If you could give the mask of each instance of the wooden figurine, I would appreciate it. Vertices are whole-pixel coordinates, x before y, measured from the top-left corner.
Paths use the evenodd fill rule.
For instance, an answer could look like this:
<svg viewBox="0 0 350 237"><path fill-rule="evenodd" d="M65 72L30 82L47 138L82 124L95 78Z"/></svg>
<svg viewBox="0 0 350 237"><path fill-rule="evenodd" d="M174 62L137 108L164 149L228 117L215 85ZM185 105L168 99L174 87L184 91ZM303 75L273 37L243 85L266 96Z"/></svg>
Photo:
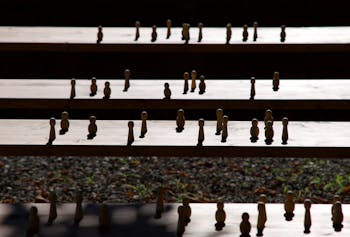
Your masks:
<svg viewBox="0 0 350 237"><path fill-rule="evenodd" d="M90 95L91 97L96 95L97 93L98 87L96 82L96 78L94 77L93 76L91 80L90 91Z"/></svg>
<svg viewBox="0 0 350 237"><path fill-rule="evenodd" d="M136 31L135 36L135 41L137 41L139 39L140 35L140 31L139 30L140 26L140 22L138 21L136 21L135 24Z"/></svg>
<svg viewBox="0 0 350 237"><path fill-rule="evenodd" d="M76 95L76 91L75 88L76 82L74 78L71 80L71 88L70 99L74 99Z"/></svg>
<svg viewBox="0 0 350 237"><path fill-rule="evenodd" d="M196 88L196 80L197 74L196 70L192 70L191 75L191 91L189 92L194 92Z"/></svg>
<svg viewBox="0 0 350 237"><path fill-rule="evenodd" d="M32 237L38 235L39 235L40 229L40 220L38 214L38 210L36 206L32 206L29 211L28 220L28 225L26 233L27 233L26 237Z"/></svg>
<svg viewBox="0 0 350 237"><path fill-rule="evenodd" d="M124 79L125 79L124 83L124 87L123 91L126 92L130 86L130 76L131 74L129 69L125 69L124 72Z"/></svg>
<svg viewBox="0 0 350 237"><path fill-rule="evenodd" d="M158 195L156 205L156 212L154 218L158 219L162 217L161 216L164 211L164 188L160 187L158 190Z"/></svg>
<svg viewBox="0 0 350 237"><path fill-rule="evenodd" d="M199 90L199 94L204 94L206 89L205 78L205 76L203 75L200 76Z"/></svg>
<svg viewBox="0 0 350 237"><path fill-rule="evenodd" d="M166 21L167 31L166 39L169 39L171 35L171 31L172 21L169 19Z"/></svg>
<svg viewBox="0 0 350 237"><path fill-rule="evenodd" d="M203 37L202 29L203 27L203 23L199 23L198 25L199 33L198 38L198 42L201 42Z"/></svg>
<svg viewBox="0 0 350 237"><path fill-rule="evenodd" d="M258 22L254 22L253 25L254 28L253 41L256 41L258 37L257 29L258 25Z"/></svg>
<svg viewBox="0 0 350 237"><path fill-rule="evenodd" d="M288 123L288 118L286 117L285 116L282 120L283 129L282 132L282 144L287 144L288 136L288 127L287 129Z"/></svg>
<svg viewBox="0 0 350 237"><path fill-rule="evenodd" d="M59 132L59 134L63 135L63 133L64 135L67 131L68 133L69 127L68 112L64 111L65 112L62 112L61 116L61 120L60 124L61 128Z"/></svg>
<svg viewBox="0 0 350 237"><path fill-rule="evenodd" d="M147 133L147 124L146 120L148 119L148 113L146 111L142 111L141 114L141 118L142 122L141 127L141 133L139 137L142 138L144 138L146 133Z"/></svg>
<svg viewBox="0 0 350 237"><path fill-rule="evenodd" d="M49 219L48 217L47 225L52 225L53 221L57 218L57 208L56 204L57 202L57 198L56 193L52 191L51 193L50 191L48 198L50 202Z"/></svg>
<svg viewBox="0 0 350 237"><path fill-rule="evenodd" d="M263 202L258 202L258 213L257 228L257 232L256 236L263 236L263 231L265 227L265 224L267 220L266 210L265 203Z"/></svg>
<svg viewBox="0 0 350 237"><path fill-rule="evenodd" d="M55 129L55 125L56 123L55 118L50 118L49 125L50 123L50 130L49 137L48 141L46 145L52 145L52 144L56 137Z"/></svg>
<svg viewBox="0 0 350 237"><path fill-rule="evenodd" d="M268 109L265 111L264 124L265 122L265 128L268 121L271 121L272 123L272 125L274 120L272 114L272 110Z"/></svg>
<svg viewBox="0 0 350 237"><path fill-rule="evenodd" d="M240 230L241 234L240 237L250 237L251 225L249 221L249 214L246 212L245 211L242 215L242 222L240 224Z"/></svg>
<svg viewBox="0 0 350 237"><path fill-rule="evenodd" d="M343 227L343 223L342 225L343 220L342 205L340 201L336 201L333 205L332 214L333 227L336 232L340 232Z"/></svg>
<svg viewBox="0 0 350 237"><path fill-rule="evenodd" d="M176 124L177 125L176 130L178 132L182 132L184 129L185 122L184 111L183 109L180 109L177 111Z"/></svg>
<svg viewBox="0 0 350 237"><path fill-rule="evenodd" d="M220 135L222 130L222 126L223 110L220 108L219 107L216 111L217 123L216 129L216 133L214 134L219 135Z"/></svg>
<svg viewBox="0 0 350 237"><path fill-rule="evenodd" d="M226 115L225 114L222 118L222 137L221 142L224 142L222 143L226 142L228 135L228 116Z"/></svg>
<svg viewBox="0 0 350 237"><path fill-rule="evenodd" d="M79 226L79 224L83 218L84 215L83 210L82 204L83 200L83 197L81 193L79 192L77 192L76 197L76 206L74 220L74 226L77 227Z"/></svg>
<svg viewBox="0 0 350 237"><path fill-rule="evenodd" d="M285 33L286 26L284 25L281 26L280 40L281 42L285 42L286 38L286 31Z"/></svg>
<svg viewBox="0 0 350 237"><path fill-rule="evenodd" d="M184 89L183 94L187 94L188 90L189 90L189 86L188 82L189 78L189 74L190 73L186 72L183 74L184 82Z"/></svg>
<svg viewBox="0 0 350 237"><path fill-rule="evenodd" d="M333 213L334 208L334 204L338 201L342 202L341 201L341 197L337 194L335 195L334 195L332 203L331 213Z"/></svg>
<svg viewBox="0 0 350 237"><path fill-rule="evenodd" d="M305 211L304 220L304 233L306 234L310 233L310 228L312 223L311 218L311 211L310 213L311 205L311 200L309 199L305 199L304 202Z"/></svg>
<svg viewBox="0 0 350 237"><path fill-rule="evenodd" d="M100 208L99 215L99 230L101 234L106 234L109 232L111 225L111 218L109 210L109 208L106 204L102 204Z"/></svg>
<svg viewBox="0 0 350 237"><path fill-rule="evenodd" d="M259 198L259 202L262 202L266 204L268 201L266 194L260 194Z"/></svg>
<svg viewBox="0 0 350 237"><path fill-rule="evenodd" d="M182 23L182 29L181 33L182 37L181 40L185 40L185 34L184 30L185 32L186 23Z"/></svg>
<svg viewBox="0 0 350 237"><path fill-rule="evenodd" d="M191 217L192 210L191 212L191 207L189 206L190 200L189 198L183 198L183 205L184 209L183 211L185 224L187 227L187 224L191 221L190 217Z"/></svg>
<svg viewBox="0 0 350 237"><path fill-rule="evenodd" d="M100 44L102 42L103 38L102 26L101 25L98 27L97 40L97 44Z"/></svg>
<svg viewBox="0 0 350 237"><path fill-rule="evenodd" d="M169 83L164 83L164 96L166 97L162 98L168 100L171 98L171 91L169 87Z"/></svg>
<svg viewBox="0 0 350 237"><path fill-rule="evenodd" d="M292 191L288 191L286 195L284 206L285 212L284 216L286 220L287 221L291 221L293 218L294 217L294 213L293 213L295 208L294 195Z"/></svg>
<svg viewBox="0 0 350 237"><path fill-rule="evenodd" d="M255 118L253 118L252 121L252 125L250 129L250 133L251 137L250 138L251 142L253 142L253 143L257 141L259 138L258 139L259 133L258 120Z"/></svg>
<svg viewBox="0 0 350 237"><path fill-rule="evenodd" d="M273 91L277 91L279 90L279 86L280 76L279 72L275 71L277 72L274 72L273 77Z"/></svg>
<svg viewBox="0 0 350 237"><path fill-rule="evenodd" d="M184 206L180 205L178 208L178 215L177 232L177 237L182 237L185 231L185 221L184 210Z"/></svg>
<svg viewBox="0 0 350 237"><path fill-rule="evenodd" d="M273 131L272 121L268 121L266 125L265 132L265 143L269 145L270 144L273 142L274 130Z"/></svg>
<svg viewBox="0 0 350 237"><path fill-rule="evenodd" d="M134 123L133 121L129 121L128 124L128 135L127 146L131 146L134 141L134 132L133 134Z"/></svg>
<svg viewBox="0 0 350 237"><path fill-rule="evenodd" d="M232 27L231 23L228 23L226 26L226 44L229 44L232 36Z"/></svg>
<svg viewBox="0 0 350 237"><path fill-rule="evenodd" d="M254 100L255 94L256 94L255 91L255 77L251 77L251 87L250 96L250 100Z"/></svg>
<svg viewBox="0 0 350 237"><path fill-rule="evenodd" d="M157 29L156 25L153 25L152 28L151 38L151 42L155 42L157 39L157 34L156 29Z"/></svg>
<svg viewBox="0 0 350 237"><path fill-rule="evenodd" d="M110 83L111 82L106 81L105 84L104 92L104 96L103 99L110 99L111 92Z"/></svg>
<svg viewBox="0 0 350 237"><path fill-rule="evenodd" d="M185 24L183 30L183 37L185 41L185 44L188 44L190 39L190 24L186 23Z"/></svg>
<svg viewBox="0 0 350 237"><path fill-rule="evenodd" d="M202 119L199 119L199 128L198 141L197 146L201 146L203 145L204 137L204 119L200 118Z"/></svg>
<svg viewBox="0 0 350 237"><path fill-rule="evenodd" d="M224 203L222 201L218 201L220 202L217 202L217 210L215 214L215 216L216 222L215 227L217 231L221 231L225 226L226 214L224 210Z"/></svg>
<svg viewBox="0 0 350 237"><path fill-rule="evenodd" d="M88 132L87 139L93 139L96 135L97 131L96 118L95 116L90 116L89 119L90 123L88 127Z"/></svg>
<svg viewBox="0 0 350 237"><path fill-rule="evenodd" d="M245 24L243 27L243 31L242 35L243 37L242 41L245 42L248 40L248 25Z"/></svg>

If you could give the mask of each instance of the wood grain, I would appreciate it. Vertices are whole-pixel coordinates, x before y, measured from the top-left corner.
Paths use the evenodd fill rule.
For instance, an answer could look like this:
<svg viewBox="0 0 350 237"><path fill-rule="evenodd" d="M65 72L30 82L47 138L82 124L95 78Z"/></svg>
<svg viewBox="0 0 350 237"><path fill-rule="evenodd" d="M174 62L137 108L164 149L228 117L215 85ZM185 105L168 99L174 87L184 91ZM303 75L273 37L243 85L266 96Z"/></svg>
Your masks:
<svg viewBox="0 0 350 237"><path fill-rule="evenodd" d="M49 204L30 204L18 205L0 204L0 215L1 225L0 232L3 237L10 237L14 236L19 237L25 236L26 222L26 214L31 206L37 206L41 224L41 236L46 237L87 236L85 237L100 236L97 228L98 226L98 215L99 205L95 204L86 204L83 206L85 215L78 229L72 228L75 206L74 204L62 204L58 206L58 217L52 226L45 226L48 216ZM154 204L137 205L127 204L109 204L112 220L112 227L111 232L106 236L159 236L166 237L175 236L177 220L177 208L179 204L166 204L164 212L161 219L154 219L155 208ZM214 231L216 204L190 204L192 210L191 221L186 228L184 236L213 237L240 236L239 225L241 221L241 216L243 212L248 212L250 216L250 222L252 226L250 235L254 237L256 233L257 213L257 204L226 203L224 208L226 212L227 217L225 221L226 225L222 231ZM266 228L264 230L264 236L278 237L279 236L293 237L306 236L303 232L304 228L303 217L304 219L304 208L302 204L296 204L295 211L295 216L291 222L286 222L283 217L284 211L283 204L266 204L267 216ZM310 237L329 236L349 236L350 232L348 215L350 210L350 206L345 204L342 207L344 215L344 227L341 232L335 232L332 227L331 216L331 205L327 204L313 204L311 208L311 213L312 223Z"/></svg>
<svg viewBox="0 0 350 237"><path fill-rule="evenodd" d="M336 51L340 52L350 50L349 41L350 43L350 27L286 27L287 36L285 44L280 42L280 28L262 27L258 29L258 40L253 43L253 27L249 28L249 33L248 42L242 42L242 28L233 28L232 40L230 45L225 45L226 37L226 31L225 27L217 28L203 28L203 40L199 43L197 42L198 34L198 28L192 26L190 30L191 39L188 46L184 46L181 40L181 28L176 27L172 28L172 34L170 39L166 39L166 28L157 28L159 39L155 42L151 42L151 28L140 28L140 37L138 41L134 41L135 33L135 28L131 27L111 27L103 28L104 37L101 44L96 45L97 33L97 28L91 27L0 27L0 51L7 51L12 50L29 51L109 51L127 52L138 51L153 52L162 51L177 52L181 51L192 52L221 52L256 51L267 52L302 51L319 52Z"/></svg>
<svg viewBox="0 0 350 237"><path fill-rule="evenodd" d="M204 127L205 139L202 147L197 147L198 131L198 121L187 121L183 132L179 133L175 132L176 125L175 121L160 121L151 120L147 121L148 131L145 138L139 138L140 133L141 121L135 121L134 133L135 140L131 147L127 147L128 121L124 120L99 120L96 123L98 127L97 136L92 140L87 139L89 120L70 120L70 129L65 135L58 135L59 125L59 119L56 123L56 139L51 146L45 146L48 140L49 132L49 122L45 120L0 120L0 150L1 154L54 155L64 154L69 155L144 155L181 156L242 156L265 157L269 156L298 157L348 157L350 149L350 131L347 127L348 122L310 122L290 121L288 126L289 138L287 146L282 144L282 121L274 121L274 142L270 145L265 144L264 127L262 122L259 123L260 132L259 139L255 144L250 141L250 131L251 123L247 121L228 121L228 136L226 144L221 142L221 136L215 135L216 129L216 121L206 121Z"/></svg>

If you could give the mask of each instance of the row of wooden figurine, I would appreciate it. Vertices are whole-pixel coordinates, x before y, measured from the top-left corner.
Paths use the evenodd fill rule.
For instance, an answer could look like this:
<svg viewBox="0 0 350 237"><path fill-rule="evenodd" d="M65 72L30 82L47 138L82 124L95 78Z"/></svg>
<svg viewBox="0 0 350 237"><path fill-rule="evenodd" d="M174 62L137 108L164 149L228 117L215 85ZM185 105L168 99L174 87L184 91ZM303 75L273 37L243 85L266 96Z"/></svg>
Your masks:
<svg viewBox="0 0 350 237"><path fill-rule="evenodd" d="M130 70L126 69L124 72L124 87L123 91L125 92L129 90L130 84ZM279 87L280 76L279 72L274 72L272 82L273 88L272 86L273 91L278 91ZM95 77L91 78L90 92L90 96L95 96L98 90L97 81ZM191 88L190 92L195 92L197 85L196 81L197 75L196 70L191 70ZM188 80L190 79L190 75L187 71L183 74L184 82L184 87L183 94L187 94L189 90L189 85ZM103 99L110 99L111 94L110 81L105 81L105 87L103 91L104 95ZM205 75L200 75L199 92L200 95L205 93L206 88L205 79ZM251 77L251 81L250 100L254 100L256 94L255 85L255 77ZM171 99L171 92L169 83L164 83L164 99ZM76 95L76 88L75 90L76 83L75 79L71 79L71 88L70 99L74 99Z"/></svg>
<svg viewBox="0 0 350 237"><path fill-rule="evenodd" d="M217 122L216 131L216 135L221 135L221 142L226 142L228 135L228 116L223 114L223 110L219 108L216 111ZM274 118L273 120L272 112L269 108L265 113L264 121L265 125L265 141L268 145L272 143L274 135L273 124ZM185 121L184 110L180 108L177 112L176 123L176 130L178 133L184 131ZM252 125L250 129L250 139L252 143L256 142L259 138L259 134L258 119L254 118L252 120ZM88 126L88 132L87 139L93 139L96 135L97 131L96 116L90 116L89 119L90 123ZM60 126L61 128L59 132L61 136L62 135L69 131L69 127L68 112L62 112ZM144 138L147 131L147 125L148 113L145 111L141 111L141 129L140 138ZM56 122L55 118L50 118L50 128L49 139L47 145L51 145L56 138L55 126ZM200 118L198 122L199 126L198 141L197 146L202 146L205 137L204 134L204 119ZM288 118L284 117L282 120L283 129L282 130L282 144L287 144L288 136ZM134 122L129 120L128 125L129 130L128 134L127 145L130 146L134 141L134 134L133 130L134 126Z"/></svg>
<svg viewBox="0 0 350 237"><path fill-rule="evenodd" d="M190 223L192 212L189 198L183 198L182 203L178 208L177 236L181 236L184 234L186 226ZM343 224L342 224L344 217L342 210L342 205L340 195L335 195L333 201L331 212L334 231L339 232L343 228ZM267 216L265 204L267 203L267 198L265 194L261 194L258 203L257 236L263 236L263 232L267 220ZM99 213L99 228L100 232L105 233L109 232L112 223L108 205L102 203ZM37 208L34 205L29 212L27 233L29 237L39 233L40 225L40 221ZM295 203L294 198L294 194L292 191L288 191L285 198L284 207L285 212L284 216L286 221L292 221L294 216ZM216 230L220 231L225 227L226 215L224 208L224 202L220 200L217 203L217 208L215 215L216 224L214 225ZM158 191L154 218L158 219L162 218L162 214L165 210L164 205L165 189L161 186ZM55 192L50 192L49 195L50 206L47 225L52 225L57 216L57 197ZM78 227L84 215L82 204L83 200L82 194L78 192L76 196L76 206L73 226ZM310 233L311 223L311 199L305 199L304 202L305 211L304 220L304 233ZM251 226L249 219L249 214L246 212L242 214L242 221L240 224L241 237L246 237L250 236Z"/></svg>
<svg viewBox="0 0 350 237"><path fill-rule="evenodd" d="M181 36L181 40L183 40L185 44L188 44L190 40L190 24L187 23L183 23L182 26ZM228 23L226 26L226 44L229 44L232 37L232 24ZM248 39L249 34L248 31L248 24L243 25L242 40L245 43ZM198 25L198 37L197 42L201 42L203 38L203 23L199 22ZM157 26L153 24L152 29L151 38L151 42L156 42L158 35L157 30ZM136 21L135 24L136 29L134 41L138 41L140 37L140 27L141 25L139 21ZM167 31L166 38L168 40L171 36L171 32L172 22L169 18L166 22ZM280 42L285 42L286 38L286 26L282 24L281 29L280 38ZM100 44L103 40L103 30L102 26L99 26L97 36L97 44ZM257 41L258 35L257 29L258 27L258 23L254 21L253 26L254 30L253 37L253 42Z"/></svg>

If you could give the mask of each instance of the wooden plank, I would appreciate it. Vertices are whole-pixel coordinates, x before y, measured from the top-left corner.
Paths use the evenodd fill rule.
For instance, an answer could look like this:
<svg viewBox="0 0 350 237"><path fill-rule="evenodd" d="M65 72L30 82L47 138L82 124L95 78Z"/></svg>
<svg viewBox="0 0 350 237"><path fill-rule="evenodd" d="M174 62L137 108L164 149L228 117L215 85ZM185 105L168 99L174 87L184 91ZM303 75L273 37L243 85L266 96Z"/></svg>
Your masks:
<svg viewBox="0 0 350 237"><path fill-rule="evenodd" d="M287 39L285 43L280 43L280 28L276 27L263 27L259 28L258 33L259 37L256 43L252 41L253 29L249 27L249 39L247 43L242 42L242 28L233 28L232 40L230 45L225 45L226 39L226 27L221 27L203 28L203 42L197 43L198 30L195 26L190 29L191 40L189 46L184 47L181 38L181 28L177 27L172 28L172 35L169 39L165 39L166 33L166 28L162 27L157 29L158 35L158 40L154 43L151 42L151 28L140 28L140 37L138 41L134 42L135 28L131 27L108 27L103 29L104 35L102 44L96 46L97 32L97 28L91 27L0 27L0 51L11 51L15 50L26 51L64 51L68 52L73 51L97 51L101 52L106 51L130 52L135 51L155 52L160 51L177 52L181 51L192 52L224 52L253 51L270 52L274 51L279 52L292 52L301 51L320 52L335 51L340 52L350 50L350 36L349 38L350 27L287 27Z"/></svg>
<svg viewBox="0 0 350 237"><path fill-rule="evenodd" d="M0 98L0 109L54 109L58 110L81 109L133 109L137 108L146 109L176 109L180 108L189 109L216 109L220 107L226 109L305 109L309 110L330 109L348 110L350 104L350 94L347 89L350 85L350 80L287 80L281 79L279 92L272 91L272 80L256 79L256 95L254 101L250 101L250 80L230 80L206 79L206 92L202 95L198 95L198 89L193 93L183 94L183 79L155 80L149 79L137 80L131 79L128 92L123 92L124 84L124 79L118 78L116 79L97 79L98 91L96 96L90 98L90 80L82 79L76 81L76 96L74 100L69 99L71 87L70 80L4 79L0 80L2 91ZM104 81L110 81L112 91L110 100L103 100ZM169 82L172 93L171 100L163 100L164 82Z"/></svg>
<svg viewBox="0 0 350 237"><path fill-rule="evenodd" d="M250 141L250 133L251 121L229 121L228 132L229 136L226 143L221 143L221 136L215 135L216 129L216 121L206 121L204 129L205 137L202 147L197 147L198 131L198 121L186 121L185 130L178 134L175 130L175 121L162 121L148 120L148 131L145 138L139 138L141 122L135 121L134 133L135 141L131 147L126 147L128 130L126 120L97 120L98 131L96 137L92 140L87 139L88 120L70 120L70 131L64 135L58 135L59 125L58 119L56 129L56 139L51 146L45 146L48 140L49 132L49 122L45 120L14 120L0 120L0 152L4 155L94 155L102 156L121 155L146 156L150 155L173 156L195 156L262 157L342 157L349 157L350 147L350 131L347 127L348 122L311 122L289 121L289 139L287 145L281 144L282 126L281 121L274 121L274 142L270 145L265 144L263 125L260 121L260 138L255 144Z"/></svg>
<svg viewBox="0 0 350 237"><path fill-rule="evenodd" d="M109 81L112 92L111 99L164 99L164 83L168 82L172 92L171 99L178 100L248 100L250 96L250 79L232 80L227 80L207 78L205 81L206 85L206 92L201 95L198 92L199 79L196 80L197 88L194 93L183 94L184 83L180 71L178 79L164 79L160 80L150 79L130 79L130 87L127 92L123 92L124 86L124 78L106 79L97 79L98 90L97 95L93 97L89 96L91 80L83 79L76 80L76 99L102 99L104 95L103 92L105 82ZM255 100L350 100L350 94L348 89L350 86L350 80L324 79L314 79L310 80L302 79L280 79L279 91L272 91L272 79L256 79L255 87L256 93ZM0 98L35 99L68 99L70 96L71 85L70 80L36 79L0 79L0 86L2 90ZM189 79L189 86L191 82Z"/></svg>
<svg viewBox="0 0 350 237"><path fill-rule="evenodd" d="M10 237L14 236L19 237L25 236L25 232L27 224L27 219L26 214L31 206L37 206L39 215L41 228L40 236L44 237L48 236L52 237L81 236L91 237L100 235L98 231L98 215L99 205L95 204L86 204L83 206L85 215L78 229L72 228L74 216L75 205L70 203L58 205L58 216L52 226L45 226L48 217L49 209L49 204L30 204L19 205L1 204L0 219L1 220L0 231L2 237ZM154 219L155 205L153 204L136 205L128 204L109 204L110 211L112 219L112 227L110 231L106 236L154 236L171 237L176 236L177 216L177 208L179 204L165 204L166 211L163 214L161 219ZM226 220L226 225L222 231L216 231L214 226L215 222L215 218L216 204L207 204L190 204L192 210L191 221L188 225L183 236L188 236L205 237L210 236L214 237L239 236L240 234L239 225L241 221L241 216L243 212L248 212L250 216L250 222L252 227L250 235L254 237L256 233L257 215L257 205L249 203L244 204L240 203L229 203L225 204ZM264 236L268 236L275 237L279 236L294 237L305 236L304 232L304 209L303 204L296 204L293 221L288 222L283 219L284 209L283 204L266 204L267 216L266 226L264 230ZM311 208L311 213L312 223L310 237L329 236L349 236L350 232L348 214L350 210L350 205L346 204L342 205L344 216L343 228L341 232L334 232L331 219L331 205L327 204L313 204Z"/></svg>

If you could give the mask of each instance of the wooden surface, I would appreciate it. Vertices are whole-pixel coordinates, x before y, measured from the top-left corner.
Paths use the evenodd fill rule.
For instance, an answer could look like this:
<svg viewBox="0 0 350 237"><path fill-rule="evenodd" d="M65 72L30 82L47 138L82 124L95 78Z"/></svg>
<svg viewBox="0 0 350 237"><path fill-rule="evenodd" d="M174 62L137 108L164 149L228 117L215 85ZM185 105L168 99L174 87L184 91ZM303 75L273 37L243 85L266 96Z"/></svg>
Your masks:
<svg viewBox="0 0 350 237"><path fill-rule="evenodd" d="M177 47L184 43L181 39L181 32L182 28L176 27L172 28L172 34L170 39L166 39L166 27L157 28L158 37L156 42L151 42L151 27L147 28L140 28L140 37L138 41L134 42L135 34L135 27L113 27L103 28L104 37L101 45L96 45L97 35L97 27L0 27L0 49L4 51L11 50L27 50L31 51L62 50L75 51L88 50L137 51L143 50L146 51L169 50L175 52L179 50L194 51L246 51L250 49L254 50L285 51L291 50L314 51L335 51L349 50L350 36L350 27L287 27L286 30L287 35L285 44L280 42L280 35L281 29L278 27L262 27L258 28L258 38L257 42L253 42L253 28L249 27L249 33L248 42L242 42L242 28L232 28L232 37L230 46L225 45L226 39L226 27L208 28L203 27L203 38L202 42L198 43L198 27L190 27L190 45L197 47Z"/></svg>
<svg viewBox="0 0 350 237"><path fill-rule="evenodd" d="M49 120L0 120L0 150L2 154L52 155L64 154L69 155L136 155L191 156L259 156L264 157L268 156L299 157L348 157L350 149L350 131L347 127L349 122L306 122L290 121L288 126L289 138L287 145L281 145L282 125L281 121L274 121L274 142L270 145L265 144L264 126L263 122L259 122L260 133L259 139L255 144L250 141L250 133L251 121L228 121L228 136L226 144L221 142L221 136L215 135L216 129L216 121L206 121L204 127L205 139L202 147L197 147L198 131L198 121L186 121L184 132L179 133L175 132L176 125L175 121L159 121L151 120L147 121L148 131L145 138L139 138L141 122L135 121L134 133L135 141L130 148L126 146L128 129L126 120L100 120L96 121L98 127L97 136L92 140L87 139L89 120L70 120L69 132L64 135L58 135L60 119L56 121L56 139L51 146L45 146L48 140L49 132Z"/></svg>
<svg viewBox="0 0 350 237"><path fill-rule="evenodd" d="M98 91L96 96L89 97L91 80L76 80L76 96L74 100L69 100L71 87L70 80L43 80L21 79L0 79L0 86L2 90L0 97L0 108L5 109L55 109L59 110L80 109L133 109L137 108L144 109L175 109L181 108L188 109L216 109L220 107L226 109L306 109L310 110L323 109L336 109L347 110L350 105L350 94L348 90L350 84L350 80L288 80L280 79L280 89L276 92L272 90L272 79L257 79L255 87L256 91L255 101L250 101L250 80L228 80L206 79L206 92L202 95L198 95L198 88L199 80L197 80L197 90L193 93L183 94L183 79L171 80L153 80L149 79L139 80L130 79L130 87L127 92L123 92L124 84L124 78L108 79L112 91L110 100L102 100L105 79L97 79ZM171 100L164 100L164 82L169 82L172 93Z"/></svg>
<svg viewBox="0 0 350 237"><path fill-rule="evenodd" d="M41 224L41 237L65 237L82 236L90 237L101 236L98 231L98 214L99 206L94 204L84 205L84 211L85 215L78 229L71 228L74 218L75 204L63 204L58 206L58 217L54 222L52 226L45 226L48 216L49 208L49 204L32 204L18 205L0 204L0 221L1 219L0 232L2 237L21 237L25 235L27 221L26 214L31 206L37 206ZM177 216L177 210L178 204L166 204L164 212L161 219L154 219L155 208L154 204L136 205L124 205L113 204L109 205L112 218L112 227L110 231L106 236L135 236L176 237ZM312 220L311 233L307 235L303 234L304 228L304 209L303 204L296 204L294 212L295 216L292 221L288 222L283 218L284 210L283 204L266 204L267 219L266 226L264 230L264 236L277 237L283 236L288 237L311 236L309 237L332 236L350 236L350 223L349 218L350 206L343 204L342 207L344 215L344 227L340 233L333 230L331 218L331 205L325 204L313 204L311 208L311 216ZM249 204L227 203L224 208L226 215L226 225L222 231L216 231L214 225L216 223L215 218L216 204L190 204L192 210L191 221L188 225L183 236L209 237L219 237L240 236L239 226L243 212L248 212L250 216L250 221L252 228L250 233L251 237L256 235L257 211L257 204Z"/></svg>
<svg viewBox="0 0 350 237"><path fill-rule="evenodd" d="M108 79L97 79L98 90L96 96L90 97L90 91L91 79L76 80L76 99L102 99L104 95L103 92L105 82L109 81L111 85L111 99L163 99L164 95L163 91L165 82L169 83L172 94L170 99L191 100L248 100L250 96L250 79L238 80L222 80L209 78L205 80L206 86L205 94L199 95L199 75L196 81L197 85L196 91L192 93L183 94L184 81L180 76L177 80L171 79L166 79L160 80L148 79L140 80L130 79L130 87L127 92L123 92L124 86L124 78ZM272 78L270 79L256 79L255 88L256 93L255 100L350 100L350 80L321 79L301 80L281 79L278 91L272 91ZM68 99L70 96L70 91L71 87L70 80L53 80L49 79L45 80L21 79L0 79L1 94L0 98L51 99ZM191 80L189 80L189 85L191 84Z"/></svg>

